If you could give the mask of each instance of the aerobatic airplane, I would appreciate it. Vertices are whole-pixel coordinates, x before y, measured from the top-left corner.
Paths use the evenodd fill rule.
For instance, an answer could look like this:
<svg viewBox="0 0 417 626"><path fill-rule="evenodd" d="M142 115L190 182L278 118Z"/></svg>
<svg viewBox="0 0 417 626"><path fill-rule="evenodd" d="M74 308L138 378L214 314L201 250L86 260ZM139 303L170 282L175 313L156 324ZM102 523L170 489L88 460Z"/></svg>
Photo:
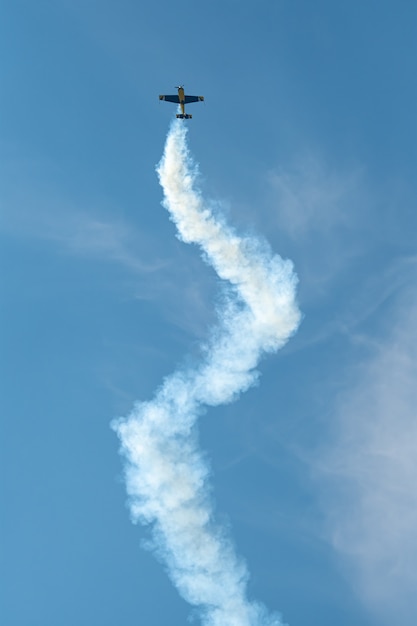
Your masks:
<svg viewBox="0 0 417 626"><path fill-rule="evenodd" d="M191 119L193 115L185 113L185 104L188 104L200 101L204 101L204 96L191 96L185 95L183 86L178 86L178 95L159 95L159 99L175 103L180 105L181 109L181 113L177 114L176 117L182 119Z"/></svg>

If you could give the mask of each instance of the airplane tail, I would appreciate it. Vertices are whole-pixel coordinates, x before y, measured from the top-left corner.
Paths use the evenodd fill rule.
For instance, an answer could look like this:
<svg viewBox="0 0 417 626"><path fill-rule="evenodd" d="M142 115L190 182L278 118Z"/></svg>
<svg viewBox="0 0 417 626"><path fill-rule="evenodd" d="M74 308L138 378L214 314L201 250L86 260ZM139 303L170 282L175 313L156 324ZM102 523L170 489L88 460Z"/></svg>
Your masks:
<svg viewBox="0 0 417 626"><path fill-rule="evenodd" d="M192 115L190 114L176 114L176 117L179 119L192 119Z"/></svg>

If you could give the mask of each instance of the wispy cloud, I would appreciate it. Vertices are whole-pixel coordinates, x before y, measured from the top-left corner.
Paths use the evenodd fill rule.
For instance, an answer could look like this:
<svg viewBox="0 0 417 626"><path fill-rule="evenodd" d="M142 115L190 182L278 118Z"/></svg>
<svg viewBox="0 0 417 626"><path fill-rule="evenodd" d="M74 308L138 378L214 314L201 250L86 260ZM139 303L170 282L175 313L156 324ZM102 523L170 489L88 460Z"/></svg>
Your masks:
<svg viewBox="0 0 417 626"><path fill-rule="evenodd" d="M55 204L50 197L45 197L39 204L32 199L26 203L14 203L5 209L1 226L2 232L14 237L45 241L58 247L63 252L78 256L94 258L117 263L136 273L147 273L159 268L164 264L160 259L144 260L145 255L140 253L144 246L145 241L143 235L135 230L132 225L120 218L106 216L96 212L74 208L67 200L57 199Z"/></svg>
<svg viewBox="0 0 417 626"><path fill-rule="evenodd" d="M334 163L318 152L309 151L267 174L269 211L264 217L274 241L295 260L300 278L300 302L306 317L300 333L287 349L294 351L316 343L324 343L331 335L355 333L359 325L408 281L415 264L415 234L417 227L417 215L415 209L415 194L408 181L393 175L377 183L364 165ZM325 324L322 315L318 311L325 311Z"/></svg>
<svg viewBox="0 0 417 626"><path fill-rule="evenodd" d="M305 156L296 163L293 168L280 168L269 172L267 179L277 200L277 215L280 226L294 239L305 239L311 237L313 233L328 234L336 229L348 226L351 222L352 211L356 212L355 206L350 206L353 196L357 191L361 181L362 173L359 169L344 172L335 171L330 168L319 158L311 154Z"/></svg>
<svg viewBox="0 0 417 626"><path fill-rule="evenodd" d="M87 200L84 196L75 200L66 190L50 182L51 169L58 179L60 178L49 163L29 164L19 160L12 164L5 164L2 174L2 214L0 224L0 231L3 236L18 239L45 241L61 251L75 256L93 258L117 263L136 273L149 273L162 266L164 261L151 254L152 245L140 231L122 215L120 210L104 199Z"/></svg>
<svg viewBox="0 0 417 626"><path fill-rule="evenodd" d="M143 207L138 207L133 216L129 214L129 207L118 207L112 199L87 196L79 190L76 199L64 184L58 186L51 173L60 181L60 174L50 162L30 163L18 159L11 164L2 164L2 184L0 234L4 240L28 243L28 251L32 246L39 247L52 256L67 257L78 271L81 263L92 263L106 271L112 266L119 269L118 283L129 298L152 302L159 308L159 313L173 328L193 337L203 337L210 322L214 320L213 305L209 300L215 288L213 277L192 254L184 252L181 245L163 233L156 234L152 222L135 219L135 215L142 214ZM108 286L113 286L115 274L109 275ZM177 298L180 289L181 299Z"/></svg>
<svg viewBox="0 0 417 626"><path fill-rule="evenodd" d="M394 177L375 183L364 165L359 164L345 165L333 163L319 154L309 152L290 163L270 171L266 177L270 210L267 217L271 228L281 240L286 240L303 278L301 296L302 300L316 301L337 283L345 280L348 272L364 261L388 259L389 264L393 255L412 255L415 248L415 231L417 227L417 219L415 209L415 192L406 181Z"/></svg>
<svg viewBox="0 0 417 626"><path fill-rule="evenodd" d="M369 347L370 355L353 368L350 387L339 398L336 411L332 438L320 452L318 463L329 536L334 547L342 557L352 575L352 583L382 625L396 623L405 626L413 626L417 619L417 339L417 299L414 291L401 298L396 312L382 338L373 340Z"/></svg>
<svg viewBox="0 0 417 626"><path fill-rule="evenodd" d="M364 170L360 166L343 169L331 166L326 160L310 152L292 163L269 172L267 177L272 226L280 240L286 240L303 278L301 296L303 302L313 302L325 297L327 292L346 270L353 265L366 249L365 235L374 206L374 199L370 197Z"/></svg>

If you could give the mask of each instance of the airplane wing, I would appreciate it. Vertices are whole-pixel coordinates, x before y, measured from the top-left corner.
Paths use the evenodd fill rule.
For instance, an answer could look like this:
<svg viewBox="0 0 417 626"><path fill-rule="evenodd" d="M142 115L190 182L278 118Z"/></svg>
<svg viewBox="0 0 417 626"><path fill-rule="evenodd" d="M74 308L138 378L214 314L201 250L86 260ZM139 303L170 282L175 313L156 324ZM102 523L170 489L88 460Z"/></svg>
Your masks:
<svg viewBox="0 0 417 626"><path fill-rule="evenodd" d="M179 104L179 99L178 95L159 95L159 99L162 100Z"/></svg>
<svg viewBox="0 0 417 626"><path fill-rule="evenodd" d="M204 101L204 97L202 96L187 96L186 94L185 99L185 104L193 103L196 102L200 101Z"/></svg>

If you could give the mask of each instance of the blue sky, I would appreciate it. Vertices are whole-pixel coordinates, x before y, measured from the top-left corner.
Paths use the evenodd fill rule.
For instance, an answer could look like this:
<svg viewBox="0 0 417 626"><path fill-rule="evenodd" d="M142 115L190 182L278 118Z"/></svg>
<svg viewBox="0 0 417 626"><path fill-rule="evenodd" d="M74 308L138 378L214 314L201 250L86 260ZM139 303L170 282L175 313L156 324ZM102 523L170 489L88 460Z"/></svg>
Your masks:
<svg viewBox="0 0 417 626"><path fill-rule="evenodd" d="M1 297L2 305L1 414L2 563L0 575L2 621L9 626L185 624L192 613L153 554L141 547L150 530L130 522L118 439L109 426L113 418L129 414L136 400L151 400L164 378L197 354L215 322L221 291L220 279L203 263L196 247L181 243L165 209L156 171L175 106L159 102L158 93L175 93L174 85L184 83L187 92L205 95L205 104L193 104L189 146L200 168L203 196L217 202L236 231L266 237L275 253L294 261L303 320L298 331L282 350L260 362L260 383L229 405L210 408L199 420L200 444L210 460L217 516L230 530L236 549L250 569L249 596L280 612L289 626L415 624L417 572L416 277L417 70L415 2L369 1L347 3L292 1L157 3L64 0L29 2L4 2L1 23Z"/></svg>

